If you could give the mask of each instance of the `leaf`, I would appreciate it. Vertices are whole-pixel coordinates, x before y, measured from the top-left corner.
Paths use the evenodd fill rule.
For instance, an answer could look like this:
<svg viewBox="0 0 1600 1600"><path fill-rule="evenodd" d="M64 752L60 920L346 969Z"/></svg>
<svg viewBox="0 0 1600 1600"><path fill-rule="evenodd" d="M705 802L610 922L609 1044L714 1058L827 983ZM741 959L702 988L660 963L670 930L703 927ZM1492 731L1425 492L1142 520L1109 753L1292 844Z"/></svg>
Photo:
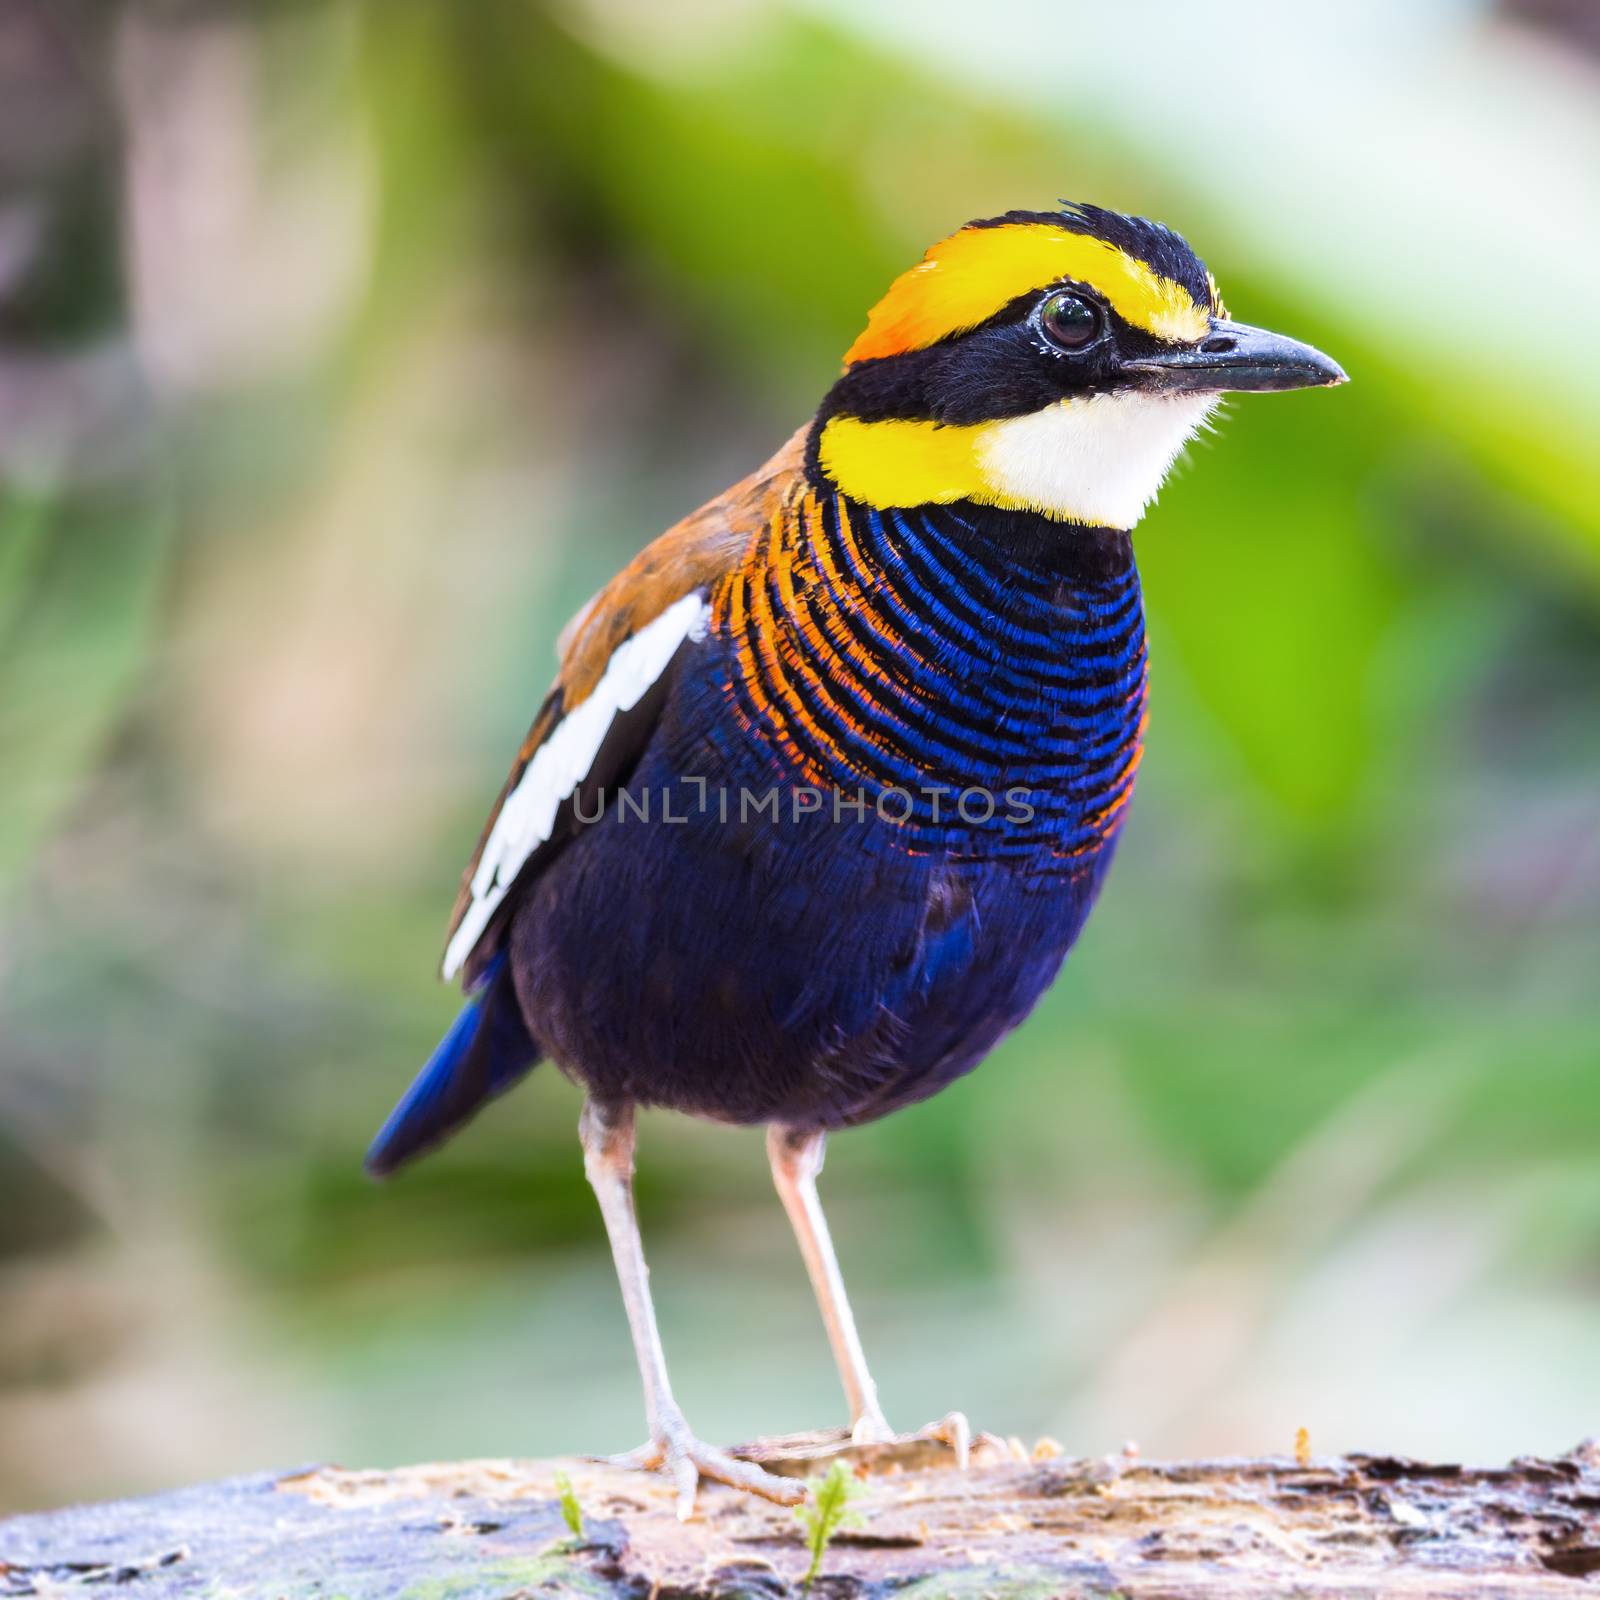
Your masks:
<svg viewBox="0 0 1600 1600"><path fill-rule="evenodd" d="M795 1509L795 1515L805 1528L811 1561L802 1583L802 1592L808 1592L819 1573L827 1547L836 1533L842 1529L862 1526L865 1518L849 1504L864 1491L848 1464L843 1459L834 1459L826 1475L810 1480L811 1497Z"/></svg>

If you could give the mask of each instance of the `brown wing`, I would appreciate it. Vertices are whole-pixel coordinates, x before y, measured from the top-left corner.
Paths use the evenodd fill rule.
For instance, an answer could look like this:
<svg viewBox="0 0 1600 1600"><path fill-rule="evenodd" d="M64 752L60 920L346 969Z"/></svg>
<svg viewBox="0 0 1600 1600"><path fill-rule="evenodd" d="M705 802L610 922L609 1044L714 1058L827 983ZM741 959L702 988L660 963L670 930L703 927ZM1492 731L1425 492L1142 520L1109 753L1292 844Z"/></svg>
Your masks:
<svg viewBox="0 0 1600 1600"><path fill-rule="evenodd" d="M463 876L448 927L444 976L462 972L469 987L492 955L518 889L571 831L570 806L564 831L523 828L515 839L504 837L509 805L536 800L544 813L567 799L580 784L608 786L630 769L652 728L660 697L640 688L639 675L653 672L664 681L668 661L656 659L683 642L670 630L654 640L650 632L683 618L685 628L694 620L680 602L707 591L740 561L751 539L763 533L803 469L806 429L800 429L759 469L666 531L624 568L570 621L558 639L559 673L524 742ZM554 764L551 792L524 797L521 787L543 752ZM557 750L557 733L565 724L569 738L570 750ZM484 853L494 847L500 857L486 876ZM612 706L607 696L622 692L626 705ZM624 646L643 655L629 662Z"/></svg>

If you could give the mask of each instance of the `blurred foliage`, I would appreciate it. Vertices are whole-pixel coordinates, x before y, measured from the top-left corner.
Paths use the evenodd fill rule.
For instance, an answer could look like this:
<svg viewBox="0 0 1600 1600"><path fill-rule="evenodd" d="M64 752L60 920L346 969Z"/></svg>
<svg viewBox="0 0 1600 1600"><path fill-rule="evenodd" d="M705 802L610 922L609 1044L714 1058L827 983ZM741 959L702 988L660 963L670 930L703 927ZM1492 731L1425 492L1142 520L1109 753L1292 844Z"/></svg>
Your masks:
<svg viewBox="0 0 1600 1600"><path fill-rule="evenodd" d="M382 1191L359 1175L364 1142L454 1011L432 974L455 875L546 681L559 623L647 537L757 461L810 410L882 285L964 218L1074 195L1164 217L1196 239L1239 315L1314 340L1353 372L1348 390L1230 404L1138 533L1151 613L1155 720L1138 802L1104 906L1041 1012L976 1075L930 1104L834 1142L825 1191L891 1414L916 1423L962 1403L982 1425L1152 1451L1285 1449L1302 1423L1318 1448L1487 1453L1568 1446L1594 1407L1600 1208L1600 869L1596 409L1564 348L1474 334L1447 349L1378 293L1392 220L1328 192L1325 240L1287 239L1244 148L1208 188L1135 92L997 94L979 68L945 70L895 13L711 0L691 18L613 0L324 0L268 6L0 6L0 1122L0 1505L128 1489L271 1461L623 1448L639 1425L627 1338L575 1143L576 1094L548 1068L441 1155ZM839 1407L802 1274L751 1137L647 1118L639 1190L678 1392L708 1436L818 1423ZM1427 50L1535 83L1546 110L1523 144L1559 172L1595 66L1466 6L1433 10ZM1412 88L1457 133L1495 114L1443 76ZM1442 165L1407 245L1463 226ZM1598 223L1574 198L1573 305ZM1314 99L1316 6L1290 59ZM1328 120L1356 165L1363 128Z"/></svg>

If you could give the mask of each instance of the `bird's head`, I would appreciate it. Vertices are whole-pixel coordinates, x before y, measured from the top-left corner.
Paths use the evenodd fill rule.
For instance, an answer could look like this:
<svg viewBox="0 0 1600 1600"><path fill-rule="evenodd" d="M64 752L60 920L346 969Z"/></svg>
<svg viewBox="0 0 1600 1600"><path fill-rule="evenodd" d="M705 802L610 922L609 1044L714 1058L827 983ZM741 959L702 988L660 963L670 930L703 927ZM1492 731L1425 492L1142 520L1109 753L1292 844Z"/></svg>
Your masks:
<svg viewBox="0 0 1600 1600"><path fill-rule="evenodd" d="M1063 521L1126 529L1137 522L1182 448L1227 392L1279 390L1341 383L1346 376L1336 363L1307 344L1230 320L1212 276L1183 238L1160 224L1083 205L1066 205L1059 213L1015 213L969 224L941 242L894 282L845 356L846 369L823 401L811 434L811 469L856 499L882 508L965 500L1043 513Z"/></svg>

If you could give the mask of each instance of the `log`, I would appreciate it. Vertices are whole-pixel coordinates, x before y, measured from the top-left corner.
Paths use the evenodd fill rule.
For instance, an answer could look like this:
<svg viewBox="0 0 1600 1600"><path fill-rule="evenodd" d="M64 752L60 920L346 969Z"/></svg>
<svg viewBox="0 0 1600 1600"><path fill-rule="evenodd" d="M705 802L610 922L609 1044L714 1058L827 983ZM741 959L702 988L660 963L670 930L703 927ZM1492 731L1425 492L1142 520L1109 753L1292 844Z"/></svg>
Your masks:
<svg viewBox="0 0 1600 1600"><path fill-rule="evenodd" d="M1576 1597L1599 1590L1600 1500L1600 1445L1485 1470L1384 1456L1145 1463L1132 1456L1080 1460L982 1437L965 1473L929 1441L840 1451L833 1435L761 1442L744 1452L775 1470L804 1476L829 1454L842 1454L858 1477L861 1524L831 1541L811 1593L819 1600L1052 1600L1057 1597L1148 1600L1279 1600L1289 1597ZM0 1524L0 1596L58 1595L64 1590L122 1588L138 1600L185 1596L246 1600L518 1600L539 1596L626 1600L800 1596L809 1556L794 1512L707 1485L695 1520L679 1523L666 1482L585 1459L558 1461L476 1461L367 1472L323 1466L211 1484L140 1500L17 1517ZM583 1537L568 1535L555 1479L564 1470L583 1510Z"/></svg>

